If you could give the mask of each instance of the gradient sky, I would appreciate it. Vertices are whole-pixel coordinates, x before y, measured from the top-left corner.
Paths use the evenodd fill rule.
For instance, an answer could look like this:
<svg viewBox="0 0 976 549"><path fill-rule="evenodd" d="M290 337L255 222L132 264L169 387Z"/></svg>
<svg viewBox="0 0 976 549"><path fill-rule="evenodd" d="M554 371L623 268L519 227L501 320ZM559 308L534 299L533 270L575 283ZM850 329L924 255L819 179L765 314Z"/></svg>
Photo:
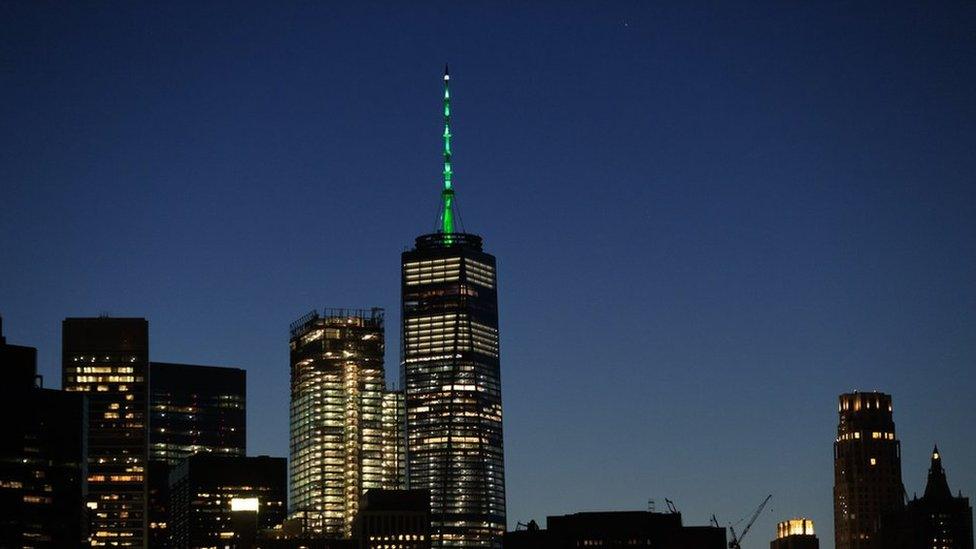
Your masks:
<svg viewBox="0 0 976 549"><path fill-rule="evenodd" d="M248 369L249 452L287 456L288 324L314 307L386 307L389 378L397 377L399 253L435 225L439 191L441 70L452 63L455 181L465 229L483 235L499 266L509 524L578 510L637 509L672 498L691 524L738 521L771 492L775 497L745 547L765 548L779 519L802 514L815 519L823 547L832 548L832 455L838 393L855 389L893 392L907 492L921 491L933 442L943 450L951 488L976 497L976 379L976 186L976 4L958 3L685 3L423 3L413 6L306 3L260 5L1 2L0 21L0 308L9 342L36 346L47 386L59 386L60 320L67 316L144 316L150 320L151 359L234 366Z"/></svg>

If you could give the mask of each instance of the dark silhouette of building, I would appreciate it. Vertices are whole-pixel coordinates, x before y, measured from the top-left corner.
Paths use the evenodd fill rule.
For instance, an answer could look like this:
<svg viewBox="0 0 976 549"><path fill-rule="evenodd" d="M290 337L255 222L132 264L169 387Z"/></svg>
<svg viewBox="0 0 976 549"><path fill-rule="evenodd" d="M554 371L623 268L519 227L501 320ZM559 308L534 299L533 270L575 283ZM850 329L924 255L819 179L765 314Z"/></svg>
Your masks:
<svg viewBox="0 0 976 549"><path fill-rule="evenodd" d="M255 545L255 549L358 549L358 538L341 538L316 534L303 522L305 515L297 518L289 518L273 528L259 531L257 541Z"/></svg>
<svg viewBox="0 0 976 549"><path fill-rule="evenodd" d="M34 547L67 548L79 547L85 540L87 533L84 498L86 470L85 442L87 434L86 403L83 395L42 388L42 381L36 372L36 348L7 344L2 331L2 319L0 319L0 418L0 494L0 547Z"/></svg>
<svg viewBox="0 0 976 549"><path fill-rule="evenodd" d="M207 454L197 454L182 461L170 474L170 547L183 549L206 547L254 547L259 531L272 528L282 523L286 515L286 459L270 457L230 457Z"/></svg>
<svg viewBox="0 0 976 549"><path fill-rule="evenodd" d="M399 392L386 390L384 363L384 311L379 308L367 309L329 309L320 314L312 311L291 325L290 490L291 517L297 519L312 535L349 538L353 536L353 524L365 491L378 488L396 489L403 485L402 398Z"/></svg>
<svg viewBox="0 0 976 549"><path fill-rule="evenodd" d="M295 538L259 538L255 545L255 549L358 549L358 540L354 539L320 538L313 538L297 537ZM236 549L250 549L248 548L233 548Z"/></svg>
<svg viewBox="0 0 976 549"><path fill-rule="evenodd" d="M406 394L406 411L408 488L430 490L431 496L433 547L498 547L505 532L506 509L495 257L483 251L481 237L456 230L450 143L450 113L449 76L445 70L444 117L444 183L439 231L416 238L414 249L402 253L402 311L401 364Z"/></svg>
<svg viewBox="0 0 976 549"><path fill-rule="evenodd" d="M169 533L170 513L169 474L172 467L165 461L150 460L148 467L148 493L147 498L148 504L148 549L164 549L170 546Z"/></svg>
<svg viewBox="0 0 976 549"><path fill-rule="evenodd" d="M151 391L150 400L150 458L175 466L183 459L200 451L229 456L244 456L246 451L246 373L243 369L209 366L152 362L150 366Z"/></svg>
<svg viewBox="0 0 976 549"><path fill-rule="evenodd" d="M805 518L796 518L778 523L777 528L777 537L770 544L770 549L819 549L819 541L815 534L814 529L813 521Z"/></svg>
<svg viewBox="0 0 976 549"><path fill-rule="evenodd" d="M430 493L426 490L375 490L367 490L357 521L356 531L360 549L427 549L431 547L430 534Z"/></svg>
<svg viewBox="0 0 976 549"><path fill-rule="evenodd" d="M933 450L927 482L923 496L909 501L904 510L886 517L878 549L974 549L972 510L969 500L961 495L953 496L949 488L940 453L937 446Z"/></svg>
<svg viewBox="0 0 976 549"><path fill-rule="evenodd" d="M505 533L504 549L564 549L586 547L598 549L642 547L654 547L660 549L726 549L726 532L724 528L708 526L691 527L683 526L680 513L658 513L646 511L622 511L618 512L587 512L547 517L547 528L543 530L535 527L533 521L528 529Z"/></svg>
<svg viewBox="0 0 976 549"><path fill-rule="evenodd" d="M189 456L201 452L227 456L244 456L246 452L246 373L243 369L196 365L150 362L150 424L149 505L149 548L169 546L168 533L168 485L170 469Z"/></svg>
<svg viewBox="0 0 976 549"><path fill-rule="evenodd" d="M88 499L91 546L144 547L147 542L148 397L148 323L144 318L67 318L62 323L62 387L67 391L83 393L88 396Z"/></svg>
<svg viewBox="0 0 976 549"><path fill-rule="evenodd" d="M834 448L834 497L835 549L865 549L871 547L883 517L901 510L904 500L904 490L901 474L900 442L896 438L891 395L877 392L856 392L839 396L839 426Z"/></svg>

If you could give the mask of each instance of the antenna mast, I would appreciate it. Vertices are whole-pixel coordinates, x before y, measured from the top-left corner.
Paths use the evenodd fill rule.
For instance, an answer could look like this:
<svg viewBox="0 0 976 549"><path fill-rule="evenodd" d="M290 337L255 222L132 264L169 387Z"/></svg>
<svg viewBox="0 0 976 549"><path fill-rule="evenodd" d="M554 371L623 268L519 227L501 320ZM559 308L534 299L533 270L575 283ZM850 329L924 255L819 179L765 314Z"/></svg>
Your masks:
<svg viewBox="0 0 976 549"><path fill-rule="evenodd" d="M445 64L444 81L444 131L443 135L444 143L444 159L442 201L441 225L440 229L443 234L450 235L455 232L453 206L454 198L454 192L452 184L451 143L450 118L450 100L449 83L450 79L449 68Z"/></svg>

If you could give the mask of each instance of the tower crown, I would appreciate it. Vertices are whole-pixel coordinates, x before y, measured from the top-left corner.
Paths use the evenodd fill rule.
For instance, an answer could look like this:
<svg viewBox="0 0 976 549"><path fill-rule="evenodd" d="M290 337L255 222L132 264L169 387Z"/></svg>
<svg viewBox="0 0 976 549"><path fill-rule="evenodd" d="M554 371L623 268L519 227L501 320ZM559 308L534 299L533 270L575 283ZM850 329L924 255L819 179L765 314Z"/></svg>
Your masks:
<svg viewBox="0 0 976 549"><path fill-rule="evenodd" d="M814 524L811 519L799 517L777 523L777 539L782 539L794 536L814 536Z"/></svg>
<svg viewBox="0 0 976 549"><path fill-rule="evenodd" d="M952 497L951 492L948 486L946 474L942 464L941 455L937 446L935 446L932 453L930 467L924 497L927 499L949 499Z"/></svg>

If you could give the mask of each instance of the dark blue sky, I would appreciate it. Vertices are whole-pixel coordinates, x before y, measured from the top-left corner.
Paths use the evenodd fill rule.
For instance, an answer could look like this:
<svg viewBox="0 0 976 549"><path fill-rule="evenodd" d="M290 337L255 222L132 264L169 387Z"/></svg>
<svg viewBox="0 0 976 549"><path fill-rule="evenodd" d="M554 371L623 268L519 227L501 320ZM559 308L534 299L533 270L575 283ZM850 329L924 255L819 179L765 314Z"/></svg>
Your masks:
<svg viewBox="0 0 976 549"><path fill-rule="evenodd" d="M0 9L0 302L9 341L36 346L48 386L59 385L60 319L106 313L149 318L153 359L242 366L249 374L249 451L287 455L288 323L314 307L377 306L387 307L390 378L397 364L399 253L416 235L434 229L439 190L441 69L452 63L456 185L465 228L482 235L499 261L509 523L579 510L644 508L648 499L672 498L692 524L704 524L714 512L723 523L748 515L768 492L775 497L746 547L765 547L776 520L800 513L815 519L825 548L832 547L832 452L838 393L859 388L893 392L908 492L922 490L929 449L939 442L953 488L976 496L975 379L976 351L976 155L976 7L971 2L904 4L791 3L666 5L647 3L427 3L406 9L384 4L259 6L101 3L96 6L3 2Z"/></svg>

